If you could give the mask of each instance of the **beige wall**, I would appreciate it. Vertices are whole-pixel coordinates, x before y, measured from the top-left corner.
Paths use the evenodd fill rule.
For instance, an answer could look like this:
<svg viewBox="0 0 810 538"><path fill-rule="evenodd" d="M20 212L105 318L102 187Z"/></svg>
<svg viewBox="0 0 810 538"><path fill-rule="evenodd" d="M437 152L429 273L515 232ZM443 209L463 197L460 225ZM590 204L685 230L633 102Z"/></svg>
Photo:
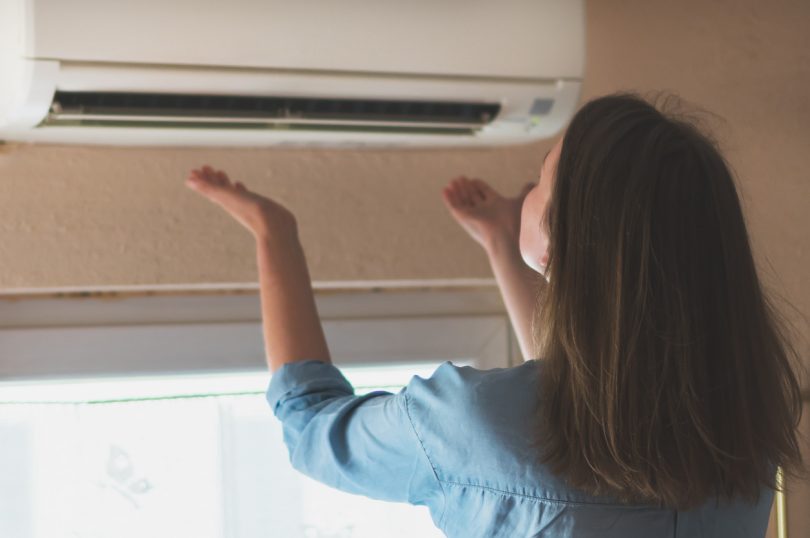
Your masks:
<svg viewBox="0 0 810 538"><path fill-rule="evenodd" d="M186 170L201 163L212 163L295 210L315 281L410 279L483 278L491 276L485 257L444 212L438 191L455 174L477 175L512 193L534 176L548 142L516 148L476 150L349 151L269 149L218 150L122 149L11 146L0 152L0 289L255 282L251 240L237 225L181 187ZM801 336L799 347L807 362L810 351L810 197L810 2L741 0L668 2L663 0L589 1L585 98L621 89L677 91L682 97L726 118L714 128L738 177L756 253L767 285L798 308L786 311ZM807 521L792 536L810 535ZM794 514L805 514L793 500Z"/></svg>
<svg viewBox="0 0 810 538"><path fill-rule="evenodd" d="M125 149L58 147L7 147L0 155L3 194L0 200L0 288L234 282L256 281L250 242L237 226L182 188L182 179L189 168L205 161L224 168L253 187L286 203L298 214L314 280L490 277L485 258L445 214L438 191L448 179L459 173L481 176L510 192L534 176L547 142L528 146L502 149L377 151L261 149ZM810 4L804 1L761 2L749 0L671 2L599 0L588 3L588 55L585 98L621 89L670 89L727 119L716 129L739 178L754 243L768 281L804 312L810 312L810 183L806 170L810 167L810 32Z"/></svg>
<svg viewBox="0 0 810 538"><path fill-rule="evenodd" d="M446 181L460 173L480 175L509 190L535 177L541 155L536 148L441 151L352 151L251 149L235 150L173 149L104 149L61 147L16 147L0 158L4 194L0 202L0 287L21 287L256 282L252 244L249 235L216 208L182 186L188 170L205 162L227 170L232 176L289 206L296 214L314 280L355 280L490 277L486 258L445 213L439 191Z"/></svg>

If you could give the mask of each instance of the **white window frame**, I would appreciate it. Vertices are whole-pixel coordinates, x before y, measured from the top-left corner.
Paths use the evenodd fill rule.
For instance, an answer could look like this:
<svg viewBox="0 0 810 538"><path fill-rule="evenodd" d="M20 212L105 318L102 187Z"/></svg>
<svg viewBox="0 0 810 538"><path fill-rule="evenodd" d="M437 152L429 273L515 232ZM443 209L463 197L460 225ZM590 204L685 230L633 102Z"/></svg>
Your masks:
<svg viewBox="0 0 810 538"><path fill-rule="evenodd" d="M183 295L130 295L100 294L86 298L0 298L0 383L47 379L253 371L265 370L258 295L254 292ZM497 288L456 290L417 289L413 290L323 291L316 293L316 301L333 361L339 366L432 362L443 360L464 362L483 369L508 366L523 361Z"/></svg>

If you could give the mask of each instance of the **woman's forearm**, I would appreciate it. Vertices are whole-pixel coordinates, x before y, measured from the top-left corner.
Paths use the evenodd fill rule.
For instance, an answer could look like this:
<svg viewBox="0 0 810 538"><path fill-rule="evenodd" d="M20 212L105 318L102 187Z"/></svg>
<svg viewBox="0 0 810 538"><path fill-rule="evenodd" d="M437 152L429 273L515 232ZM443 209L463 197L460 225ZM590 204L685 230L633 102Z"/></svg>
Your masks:
<svg viewBox="0 0 810 538"><path fill-rule="evenodd" d="M263 331L267 363L271 371L275 371L286 363L311 359L332 362L322 327L317 311L309 273L303 249L297 238L272 239L257 237L257 255L260 289Z"/></svg>
<svg viewBox="0 0 810 538"><path fill-rule="evenodd" d="M532 269L523 261L517 242L512 238L503 237L490 242L486 248L492 270L495 276L512 325L516 335L524 360L537 359L533 345L533 341L531 329L532 319L536 306L538 287L545 284L543 277Z"/></svg>
<svg viewBox="0 0 810 538"><path fill-rule="evenodd" d="M251 232L256 241L264 342L267 365L273 371L288 363L312 359L327 362L331 359L316 307L305 255L299 240L296 220L292 212L278 202L249 190L239 181L234 182L223 172L206 165L190 172L186 182L187 186L218 205Z"/></svg>

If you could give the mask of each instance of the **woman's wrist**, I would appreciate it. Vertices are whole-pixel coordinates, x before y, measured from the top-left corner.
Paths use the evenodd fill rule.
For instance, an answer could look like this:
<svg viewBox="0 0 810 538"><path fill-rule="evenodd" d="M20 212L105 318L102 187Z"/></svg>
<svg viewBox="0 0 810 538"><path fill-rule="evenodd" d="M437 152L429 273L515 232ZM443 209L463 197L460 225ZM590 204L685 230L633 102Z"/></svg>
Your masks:
<svg viewBox="0 0 810 538"><path fill-rule="evenodd" d="M290 275L296 275L294 279L306 272L306 260L303 247L296 234L254 234L261 265L263 265L263 269L274 273L274 278L284 274L284 278L291 278Z"/></svg>
<svg viewBox="0 0 810 538"><path fill-rule="evenodd" d="M256 240L265 242L270 241L282 241L297 240L298 232L297 220L294 214L286 208L268 199L263 199L254 205L248 216L246 225Z"/></svg>
<svg viewBox="0 0 810 538"><path fill-rule="evenodd" d="M251 228L252 234L257 243L269 244L289 245L294 245L299 243L297 221L292 217L284 218L279 220L262 216L258 218Z"/></svg>
<svg viewBox="0 0 810 538"><path fill-rule="evenodd" d="M510 255L519 254L519 238L505 231L490 234L483 243L484 249L490 258L495 257L499 257L505 255Z"/></svg>
<svg viewBox="0 0 810 538"><path fill-rule="evenodd" d="M257 244L259 243L271 246L276 245L283 248L285 246L294 246L300 244L300 242L297 231L287 231L284 233L278 233L277 231L260 229L260 230L253 230L253 236Z"/></svg>

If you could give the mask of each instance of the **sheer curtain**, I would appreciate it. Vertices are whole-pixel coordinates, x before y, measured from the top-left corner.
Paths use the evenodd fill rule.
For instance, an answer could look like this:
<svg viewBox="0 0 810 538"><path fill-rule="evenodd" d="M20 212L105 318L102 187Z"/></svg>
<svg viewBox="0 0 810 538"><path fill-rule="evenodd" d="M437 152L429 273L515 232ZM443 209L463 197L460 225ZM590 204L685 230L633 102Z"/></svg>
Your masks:
<svg viewBox="0 0 810 538"><path fill-rule="evenodd" d="M131 297L122 299L41 299L0 303L0 538L106 538L183 537L206 538L425 537L438 536L425 507L377 502L335 491L308 479L291 468L279 425L263 397L271 376L265 371L258 296L224 295ZM429 376L442 360L484 368L505 366L520 355L496 287L489 290L411 291L325 294L316 298L331 354L361 394L378 387L396 391L414 375Z"/></svg>
<svg viewBox="0 0 810 538"><path fill-rule="evenodd" d="M0 444L4 456L0 461L0 536L19 538L142 538L146 536L193 536L197 538L321 537L325 538L442 536L433 526L426 508L375 501L339 492L300 475L290 465L279 426L263 397L269 374L259 373L221 378L195 376L116 381L103 380L22 387L0 395ZM346 368L347 375L360 393L380 388L396 391L414 374L429 375L437 364Z"/></svg>

